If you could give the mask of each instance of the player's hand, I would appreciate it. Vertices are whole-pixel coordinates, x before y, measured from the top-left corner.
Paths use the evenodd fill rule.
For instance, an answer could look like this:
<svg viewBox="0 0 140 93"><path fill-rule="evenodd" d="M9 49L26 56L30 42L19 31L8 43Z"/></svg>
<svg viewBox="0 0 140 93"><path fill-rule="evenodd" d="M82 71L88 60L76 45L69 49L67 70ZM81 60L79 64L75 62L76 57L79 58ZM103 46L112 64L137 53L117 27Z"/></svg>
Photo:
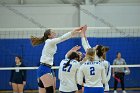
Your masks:
<svg viewBox="0 0 140 93"><path fill-rule="evenodd" d="M77 52L76 51L78 50L82 47L77 45L75 46L70 50Z"/></svg>
<svg viewBox="0 0 140 93"><path fill-rule="evenodd" d="M82 26L80 27L75 29L74 32L81 32L81 30L82 30L84 26Z"/></svg>
<svg viewBox="0 0 140 93"><path fill-rule="evenodd" d="M82 30L81 28L82 32L86 33L85 32L87 29L87 25L83 26Z"/></svg>
<svg viewBox="0 0 140 93"><path fill-rule="evenodd" d="M10 87L12 84L10 81L9 83Z"/></svg>
<svg viewBox="0 0 140 93"><path fill-rule="evenodd" d="M26 85L26 81L23 81L23 85Z"/></svg>
<svg viewBox="0 0 140 93"><path fill-rule="evenodd" d="M86 37L85 33L86 35L85 31L86 33L87 28L87 25L83 26L83 29L81 31L81 37Z"/></svg>

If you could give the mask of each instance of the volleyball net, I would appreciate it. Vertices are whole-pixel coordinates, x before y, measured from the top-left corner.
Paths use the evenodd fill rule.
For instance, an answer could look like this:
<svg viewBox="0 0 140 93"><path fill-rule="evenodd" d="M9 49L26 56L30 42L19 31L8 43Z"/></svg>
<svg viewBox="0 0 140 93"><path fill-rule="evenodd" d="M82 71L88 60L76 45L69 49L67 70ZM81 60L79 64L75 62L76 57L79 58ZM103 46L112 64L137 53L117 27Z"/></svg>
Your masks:
<svg viewBox="0 0 140 93"><path fill-rule="evenodd" d="M38 67L42 49L43 48L43 44L33 47L30 42L30 36L42 37L44 32L47 28L41 28L43 29L37 28L0 28L0 80L0 90L5 90L10 89L12 88L8 85L10 74L11 74L11 70L21 69L25 69L27 72L27 82L26 89L37 89L36 70ZM140 61L139 57L140 49L140 27L118 27L114 28L106 27L88 27L88 29L86 33L90 46L101 45L109 46L110 49L107 54L107 59L110 63L112 68L117 67L129 67L131 73L125 77L125 86L128 88L140 88L139 80L140 74L139 75L140 69ZM64 59L65 55L70 49L76 45L78 45L82 46L81 43L80 35L79 35L59 44L58 45L57 53L55 54L54 59L55 66L51 68L56 70L56 78L58 74L59 65L62 59ZM119 52L118 51L122 53L122 58L124 58L127 64L128 65L112 65L113 61L116 57L116 52ZM50 28L52 29L56 32L57 36L60 36L69 31L73 30L75 28ZM23 64L27 67L19 67L17 68L11 66L15 65L15 56L17 56L17 54L21 56L23 60ZM111 78L110 83L109 81L110 87L113 87L113 82L114 78ZM84 53L85 52L83 48L82 47L79 51L83 52ZM59 81L57 78L57 88L59 87Z"/></svg>

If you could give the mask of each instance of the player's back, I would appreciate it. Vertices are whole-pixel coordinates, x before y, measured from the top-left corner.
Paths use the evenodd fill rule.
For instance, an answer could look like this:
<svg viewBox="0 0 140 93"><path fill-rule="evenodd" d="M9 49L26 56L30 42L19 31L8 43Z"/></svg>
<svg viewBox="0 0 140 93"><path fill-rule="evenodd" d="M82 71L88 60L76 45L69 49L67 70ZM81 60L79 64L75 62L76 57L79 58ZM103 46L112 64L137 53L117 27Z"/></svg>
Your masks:
<svg viewBox="0 0 140 93"><path fill-rule="evenodd" d="M59 90L65 92L69 92L77 90L77 89L76 74L78 69L80 66L79 62L75 60L71 60L69 65L66 67L65 66L68 61L69 61L69 59L65 59L61 61L59 71L60 86Z"/></svg>
<svg viewBox="0 0 140 93"><path fill-rule="evenodd" d="M85 77L85 80L86 84L85 82L84 86L89 87L103 87L103 85L102 81L105 82L105 70L102 64L98 61L91 62L89 61L85 63L84 63L80 69L82 68L83 73Z"/></svg>

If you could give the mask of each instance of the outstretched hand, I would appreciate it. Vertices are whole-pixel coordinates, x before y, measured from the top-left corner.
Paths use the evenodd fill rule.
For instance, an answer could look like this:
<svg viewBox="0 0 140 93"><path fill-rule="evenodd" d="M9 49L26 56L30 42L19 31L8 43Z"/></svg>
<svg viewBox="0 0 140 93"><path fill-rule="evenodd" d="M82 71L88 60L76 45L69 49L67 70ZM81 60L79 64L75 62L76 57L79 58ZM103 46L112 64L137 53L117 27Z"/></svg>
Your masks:
<svg viewBox="0 0 140 93"><path fill-rule="evenodd" d="M86 25L84 26L82 26L73 30L72 35L73 36L74 36L82 32L82 30L85 30L86 29Z"/></svg>
<svg viewBox="0 0 140 93"><path fill-rule="evenodd" d="M81 32L81 30L82 30L84 26L82 26L80 27L75 29L74 31L77 32Z"/></svg>
<svg viewBox="0 0 140 93"><path fill-rule="evenodd" d="M75 46L70 50L77 52L75 51L77 51L82 47L77 45Z"/></svg>
<svg viewBox="0 0 140 93"><path fill-rule="evenodd" d="M83 26L83 27L81 31L81 37L86 37L85 33L87 29L87 25Z"/></svg>

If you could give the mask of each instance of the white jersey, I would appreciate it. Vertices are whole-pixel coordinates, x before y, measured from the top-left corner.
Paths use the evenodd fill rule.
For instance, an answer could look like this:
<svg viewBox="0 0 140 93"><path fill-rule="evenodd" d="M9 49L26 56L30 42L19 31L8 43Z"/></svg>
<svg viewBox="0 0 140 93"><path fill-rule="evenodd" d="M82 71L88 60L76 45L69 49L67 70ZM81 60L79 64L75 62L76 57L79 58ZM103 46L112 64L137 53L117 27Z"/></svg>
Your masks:
<svg viewBox="0 0 140 93"><path fill-rule="evenodd" d="M95 61L99 61L102 62L102 63L105 68L107 79L107 81L109 81L111 76L111 70L110 63L108 61L104 60L102 61L95 53ZM82 38L81 42L82 40L82 45L85 51L89 48L91 48L91 46L89 44L88 40L85 39L85 38Z"/></svg>
<svg viewBox="0 0 140 93"><path fill-rule="evenodd" d="M103 60L102 63L105 68L105 72L107 77L107 83L110 79L111 75L111 67L109 62L105 60Z"/></svg>
<svg viewBox="0 0 140 93"><path fill-rule="evenodd" d="M69 59L65 59L61 61L60 65L58 78L60 79L60 84L59 91L68 92L70 92L78 90L77 85L77 81L76 80L78 79L76 79L78 68L79 70L80 66L79 62L75 60L71 60L70 65L68 67L64 68L65 64L69 61Z"/></svg>
<svg viewBox="0 0 140 93"><path fill-rule="evenodd" d="M107 76L106 79L107 81L105 85L105 90L109 91L109 87L108 82L110 80L111 74L111 68L109 62L104 60L103 62L96 54L96 51L95 53L95 61L102 61L102 63L105 68L106 76ZM91 46L89 44L88 39L87 41L84 37L80 40L82 41L82 45L85 51L89 48L91 48ZM106 88L106 86L107 86L107 87Z"/></svg>
<svg viewBox="0 0 140 93"><path fill-rule="evenodd" d="M71 37L71 33L73 32L69 32L67 33L62 36L58 38L51 39L47 39L45 42L45 44L43 48L42 53L40 60L40 62L45 63L51 65L53 65L53 60L54 54L55 54L57 50L57 46L56 45L61 42L70 38Z"/></svg>
<svg viewBox="0 0 140 93"><path fill-rule="evenodd" d="M84 63L83 64L80 68L78 72L77 77L78 84L80 84L80 86L83 82L83 78L85 78L85 82L84 86L87 87L103 87L103 84L106 83L106 78L105 69L103 65L102 66L101 62L97 61L92 62L88 61Z"/></svg>

